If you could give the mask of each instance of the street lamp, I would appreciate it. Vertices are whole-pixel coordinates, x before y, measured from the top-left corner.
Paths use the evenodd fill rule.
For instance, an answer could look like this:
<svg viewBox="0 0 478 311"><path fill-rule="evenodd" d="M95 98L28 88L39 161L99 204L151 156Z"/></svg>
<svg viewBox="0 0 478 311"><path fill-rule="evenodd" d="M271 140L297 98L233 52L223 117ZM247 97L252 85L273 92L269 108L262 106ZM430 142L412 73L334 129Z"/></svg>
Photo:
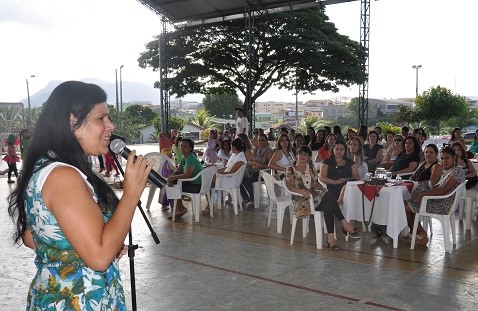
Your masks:
<svg viewBox="0 0 478 311"><path fill-rule="evenodd" d="M412 68L416 70L416 99L418 96L418 70L422 68L422 65L413 65Z"/></svg>
<svg viewBox="0 0 478 311"><path fill-rule="evenodd" d="M31 106L29 90L29 82L27 77L26 80L27 95L28 105L28 111L27 126L30 126L32 121ZM30 75L31 78L33 78L36 76L34 75Z"/></svg>
<svg viewBox="0 0 478 311"><path fill-rule="evenodd" d="M116 110L118 114L119 112L119 107L118 90L118 71L119 70L115 69L115 84L116 100Z"/></svg>
<svg viewBox="0 0 478 311"><path fill-rule="evenodd" d="M120 108L122 113L123 111L123 107L122 90L122 69L124 66L125 65L121 65L120 68Z"/></svg>

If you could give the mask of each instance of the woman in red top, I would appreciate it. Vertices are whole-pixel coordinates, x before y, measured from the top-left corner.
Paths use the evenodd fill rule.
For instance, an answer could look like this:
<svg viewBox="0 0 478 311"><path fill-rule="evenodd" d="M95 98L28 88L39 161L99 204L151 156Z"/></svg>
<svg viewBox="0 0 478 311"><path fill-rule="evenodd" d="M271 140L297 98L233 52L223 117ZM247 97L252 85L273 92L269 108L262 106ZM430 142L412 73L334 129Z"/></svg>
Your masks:
<svg viewBox="0 0 478 311"><path fill-rule="evenodd" d="M329 134L326 139L325 145L320 148L319 147L318 153L315 159L315 162L321 162L328 158L332 155L334 146L335 144L336 136L333 134Z"/></svg>

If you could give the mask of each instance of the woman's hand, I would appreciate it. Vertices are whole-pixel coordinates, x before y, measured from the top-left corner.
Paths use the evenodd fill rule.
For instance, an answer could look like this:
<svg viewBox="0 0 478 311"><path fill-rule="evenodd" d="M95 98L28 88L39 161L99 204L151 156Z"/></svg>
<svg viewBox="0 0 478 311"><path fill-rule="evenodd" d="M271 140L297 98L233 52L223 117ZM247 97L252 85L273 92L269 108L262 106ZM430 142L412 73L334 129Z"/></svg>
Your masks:
<svg viewBox="0 0 478 311"><path fill-rule="evenodd" d="M304 188L305 189L301 189L300 193L301 193L303 197L308 198L309 198L311 194L309 190Z"/></svg>
<svg viewBox="0 0 478 311"><path fill-rule="evenodd" d="M136 151L132 150L129 155L127 160L125 173L124 184L124 195L131 195L139 199L147 183L149 174L152 169L155 162L154 158L149 164L146 159L143 155L136 156Z"/></svg>
<svg viewBox="0 0 478 311"><path fill-rule="evenodd" d="M412 201L416 203L420 203L422 199L426 194L425 195L424 191L421 192L417 194L416 194L414 198L412 198Z"/></svg>
<svg viewBox="0 0 478 311"><path fill-rule="evenodd" d="M118 253L116 257L119 259L123 256L128 252L128 247L127 245L123 245L119 252Z"/></svg>
<svg viewBox="0 0 478 311"><path fill-rule="evenodd" d="M339 178L336 182L336 184L341 184L348 181L350 179L348 178Z"/></svg>
<svg viewBox="0 0 478 311"><path fill-rule="evenodd" d="M173 176L169 176L167 179L168 186L172 186L177 179L176 176L172 175Z"/></svg>

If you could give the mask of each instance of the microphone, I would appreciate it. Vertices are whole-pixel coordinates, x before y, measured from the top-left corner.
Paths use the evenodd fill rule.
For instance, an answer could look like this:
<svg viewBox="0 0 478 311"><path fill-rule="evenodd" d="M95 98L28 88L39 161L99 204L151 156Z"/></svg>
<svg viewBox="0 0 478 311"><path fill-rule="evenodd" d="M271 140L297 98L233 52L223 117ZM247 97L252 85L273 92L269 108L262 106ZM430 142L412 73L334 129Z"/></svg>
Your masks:
<svg viewBox="0 0 478 311"><path fill-rule="evenodd" d="M127 159L131 151L130 149L126 147L125 143L120 139L114 139L110 144L110 149L116 154L120 154L123 158ZM160 188L164 187L167 183L165 179L159 175L156 171L152 170L151 170L148 176L148 179L153 183ZM135 158L136 160L136 155Z"/></svg>

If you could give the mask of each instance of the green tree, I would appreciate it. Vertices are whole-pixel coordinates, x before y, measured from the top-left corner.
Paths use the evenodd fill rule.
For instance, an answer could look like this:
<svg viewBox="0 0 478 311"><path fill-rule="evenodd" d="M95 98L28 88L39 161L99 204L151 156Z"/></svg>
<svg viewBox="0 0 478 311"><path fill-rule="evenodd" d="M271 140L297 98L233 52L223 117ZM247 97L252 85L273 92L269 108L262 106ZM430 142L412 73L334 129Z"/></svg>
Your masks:
<svg viewBox="0 0 478 311"><path fill-rule="evenodd" d="M234 94L226 93L219 93L217 94L208 94L204 97L202 102L205 108L209 114L214 115L219 118L229 118L230 115L234 115L235 108L242 106L242 102L239 98L237 94L233 93Z"/></svg>
<svg viewBox="0 0 478 311"><path fill-rule="evenodd" d="M333 23L329 22L323 8L317 8L259 16L256 20L255 43L253 49L253 57L255 61L252 71L252 99L253 103L273 85L290 90L296 89L305 91L326 90L338 91L339 85L348 86L360 82L360 58L362 57L359 44L347 37L339 34ZM168 64L170 92L181 97L190 93L213 93L219 90L234 92L238 91L246 96L246 31L243 20L231 20L216 24L210 24L180 29L168 34L163 34L170 44ZM153 41L149 42L138 60L140 68L152 67L156 71L159 66L159 55L158 50L160 38L156 37ZM154 85L159 88L159 82Z"/></svg>
<svg viewBox="0 0 478 311"><path fill-rule="evenodd" d="M197 111L197 115L196 115L188 120L192 123L196 125L204 128L208 128L212 126L213 123L212 122L211 117L207 111L206 109L200 109Z"/></svg>
<svg viewBox="0 0 478 311"><path fill-rule="evenodd" d="M150 107L139 105L132 105L128 107L127 107L124 113L130 118L132 123L136 124L140 127L151 125L154 118L158 116L159 115L150 108Z"/></svg>
<svg viewBox="0 0 478 311"><path fill-rule="evenodd" d="M426 121L433 129L434 127L439 135L441 122L452 118L465 119L468 115L468 105L464 97L458 95L452 94L450 90L444 87L436 86L438 87L433 87L419 95L416 100L416 105L415 109L421 121Z"/></svg>
<svg viewBox="0 0 478 311"><path fill-rule="evenodd" d="M309 127L313 127L315 129L319 127L320 125L320 121L321 121L318 117L311 115L306 115L304 119L302 119L301 124L300 122L299 128L302 133L306 133L306 129Z"/></svg>

